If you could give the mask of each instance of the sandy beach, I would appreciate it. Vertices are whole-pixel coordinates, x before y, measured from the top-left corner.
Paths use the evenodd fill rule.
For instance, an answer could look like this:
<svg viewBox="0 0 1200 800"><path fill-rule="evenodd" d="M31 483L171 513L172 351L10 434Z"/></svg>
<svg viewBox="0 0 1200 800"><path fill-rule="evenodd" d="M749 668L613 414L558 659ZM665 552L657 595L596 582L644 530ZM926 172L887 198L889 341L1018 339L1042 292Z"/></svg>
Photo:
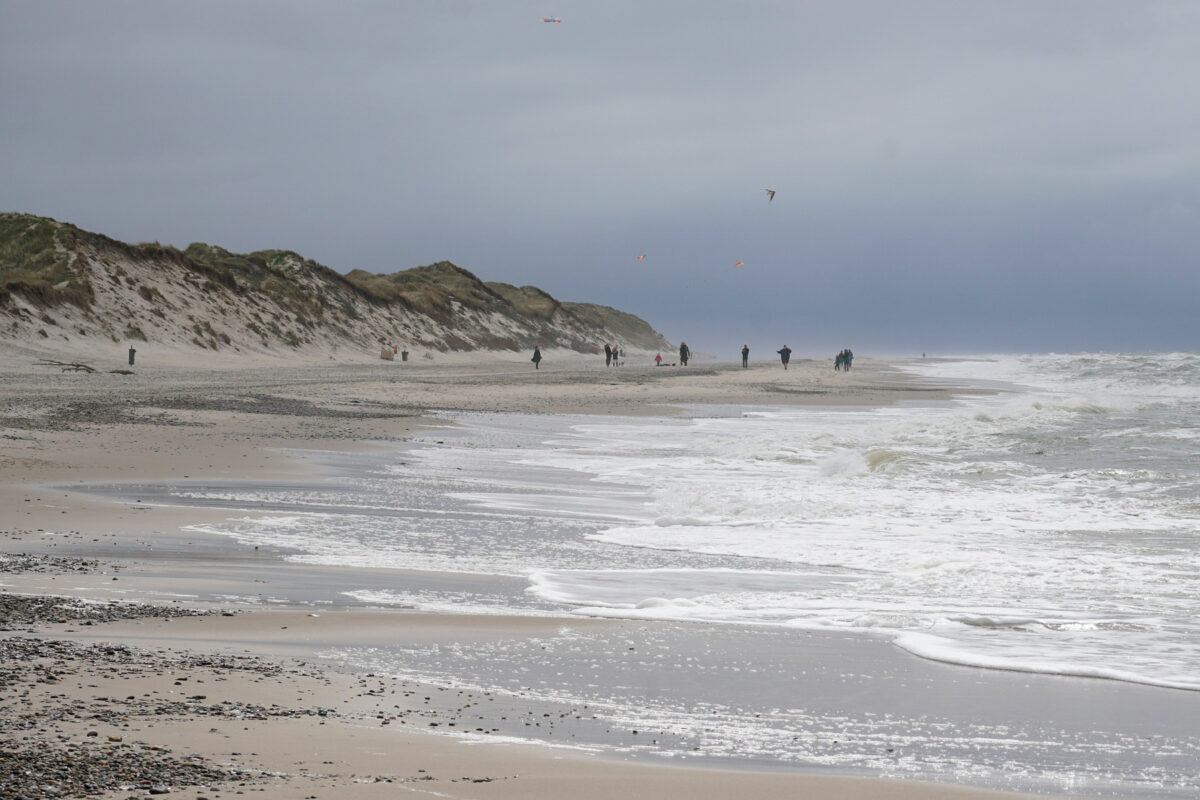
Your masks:
<svg viewBox="0 0 1200 800"><path fill-rule="evenodd" d="M454 798L776 796L818 798L963 798L1003 795L974 788L807 773L803 770L728 770L617 759L593 748L526 743L508 734L520 704L370 674L336 670L317 656L331 646L509 640L541 636L562 626L562 619L425 613L331 607L318 612L298 601L311 585L337 583L336 568L303 566L183 528L228 517L228 510L150 504L72 488L124 483L246 479L286 482L313 478L314 466L295 451L363 451L395 445L420 430L449 423L427 415L429 410L679 416L695 405L873 405L949 399L949 389L909 379L882 360L858 359L852 373L833 373L828 362L797 359L785 373L776 362L661 367L632 365L614 370L579 354L551 352L536 372L523 354L483 359L458 355L406 363L269 364L162 366L149 358L131 374L61 372L12 354L0 366L5 387L0 392L0 505L4 510L0 579L5 610L0 662L5 688L0 730L8 756L0 784L2 797L137 797L169 791L173 796L214 798L253 791L268 798L393 797L399 792ZM252 594L264 587L280 600L270 606L195 598ZM623 621L570 619L576 629L619 629Z"/></svg>

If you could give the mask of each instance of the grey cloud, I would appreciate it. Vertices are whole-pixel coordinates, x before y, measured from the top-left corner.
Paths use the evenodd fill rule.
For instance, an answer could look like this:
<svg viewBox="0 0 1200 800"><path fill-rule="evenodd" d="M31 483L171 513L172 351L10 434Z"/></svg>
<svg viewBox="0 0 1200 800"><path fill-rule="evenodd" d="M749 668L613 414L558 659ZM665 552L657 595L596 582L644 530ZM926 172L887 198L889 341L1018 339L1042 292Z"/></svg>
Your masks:
<svg viewBox="0 0 1200 800"><path fill-rule="evenodd" d="M1042 301L1048 288L1095 299L1059 305L1095 346L1196 347L1196 329L1172 318L1175 298L1197 289L1193 262L1200 105L1191 102L1200 72L1200 13L1193 4L1092 2L598 3L440 3L126 2L86 4L51 1L8 5L0 35L0 147L0 206L62 218L120 238L187 244L202 239L236 249L290 247L339 269L393 270L448 257L488 279L537 284L559 297L600 302L633 311L664 327L768 325L845 345L854 334L871 346L943 336L984 350L1028 346L1063 328ZM562 26L539 23L547 12L564 17ZM761 190L780 191L768 208ZM703 330L685 336L703 347Z"/></svg>

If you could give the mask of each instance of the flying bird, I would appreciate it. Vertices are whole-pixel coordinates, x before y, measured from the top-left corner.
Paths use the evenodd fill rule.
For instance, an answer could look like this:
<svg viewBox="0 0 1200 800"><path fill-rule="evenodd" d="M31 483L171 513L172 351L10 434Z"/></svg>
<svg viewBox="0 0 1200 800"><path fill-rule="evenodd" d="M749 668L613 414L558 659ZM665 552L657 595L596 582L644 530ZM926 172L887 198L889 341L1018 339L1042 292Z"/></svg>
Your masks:
<svg viewBox="0 0 1200 800"><path fill-rule="evenodd" d="M768 196L768 203L772 202L776 193L774 189L764 189Z"/></svg>
<svg viewBox="0 0 1200 800"><path fill-rule="evenodd" d="M562 23L563 19L556 17L543 17L542 20L545 23Z"/></svg>

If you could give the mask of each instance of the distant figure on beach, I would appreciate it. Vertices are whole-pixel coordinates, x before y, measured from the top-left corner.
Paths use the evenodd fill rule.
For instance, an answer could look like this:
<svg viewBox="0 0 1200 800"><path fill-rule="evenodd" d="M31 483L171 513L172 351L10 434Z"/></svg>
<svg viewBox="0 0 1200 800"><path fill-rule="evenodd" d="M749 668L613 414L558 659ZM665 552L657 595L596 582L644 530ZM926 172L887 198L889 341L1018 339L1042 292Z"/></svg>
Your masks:
<svg viewBox="0 0 1200 800"><path fill-rule="evenodd" d="M850 348L846 348L843 352L843 371L849 371L851 367L854 355Z"/></svg>
<svg viewBox="0 0 1200 800"><path fill-rule="evenodd" d="M535 365L535 369L540 369L540 362L542 359L539 346L535 346L531 360Z"/></svg>
<svg viewBox="0 0 1200 800"><path fill-rule="evenodd" d="M743 368L748 368L748 363L749 349L748 344L744 344L744 345L741 351L742 359L742 364Z"/></svg>
<svg viewBox="0 0 1200 800"><path fill-rule="evenodd" d="M614 344L611 349L612 353L612 366L620 366L621 363L619 359L620 355L620 350L618 345Z"/></svg>
<svg viewBox="0 0 1200 800"><path fill-rule="evenodd" d="M681 342L679 350L679 355L681 366L687 366L690 355L690 350L685 342Z"/></svg>
<svg viewBox="0 0 1200 800"><path fill-rule="evenodd" d="M611 366L613 354L612 346L608 343L605 343L604 348L606 359L606 367Z"/></svg>
<svg viewBox="0 0 1200 800"><path fill-rule="evenodd" d="M136 352L135 348L131 346L128 351L128 362L129 366L134 366Z"/></svg>
<svg viewBox="0 0 1200 800"><path fill-rule="evenodd" d="M839 371L841 370L844 359L845 354L845 350L838 353L835 357L834 370Z"/></svg>
<svg viewBox="0 0 1200 800"><path fill-rule="evenodd" d="M782 364L784 369L787 370L792 350L785 344L782 349L781 349L776 352L780 355Z"/></svg>
<svg viewBox="0 0 1200 800"><path fill-rule="evenodd" d="M657 353L654 359L656 366L661 366L662 360L661 354Z"/></svg>

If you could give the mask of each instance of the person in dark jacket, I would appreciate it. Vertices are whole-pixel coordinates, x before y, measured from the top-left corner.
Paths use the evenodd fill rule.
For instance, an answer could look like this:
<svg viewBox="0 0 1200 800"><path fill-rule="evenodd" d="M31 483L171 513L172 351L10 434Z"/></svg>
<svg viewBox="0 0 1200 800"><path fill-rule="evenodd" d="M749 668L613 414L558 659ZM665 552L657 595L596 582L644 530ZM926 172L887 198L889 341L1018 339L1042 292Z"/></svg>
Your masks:
<svg viewBox="0 0 1200 800"><path fill-rule="evenodd" d="M604 350L606 358L606 367L611 366L613 354L611 345L607 342L604 347Z"/></svg>
<svg viewBox="0 0 1200 800"><path fill-rule="evenodd" d="M780 355L782 364L786 371L790 360L791 350L786 344L781 349L776 352Z"/></svg>
<svg viewBox="0 0 1200 800"><path fill-rule="evenodd" d="M743 368L748 368L748 363L749 349L748 344L744 344L744 345L741 351L742 359L742 364Z"/></svg>
<svg viewBox="0 0 1200 800"><path fill-rule="evenodd" d="M540 361L542 360L542 356L540 352L540 347L535 346L531 360L535 365L535 369L540 369Z"/></svg>
<svg viewBox="0 0 1200 800"><path fill-rule="evenodd" d="M690 355L690 350L684 341L680 343L679 355L681 366L687 366Z"/></svg>

